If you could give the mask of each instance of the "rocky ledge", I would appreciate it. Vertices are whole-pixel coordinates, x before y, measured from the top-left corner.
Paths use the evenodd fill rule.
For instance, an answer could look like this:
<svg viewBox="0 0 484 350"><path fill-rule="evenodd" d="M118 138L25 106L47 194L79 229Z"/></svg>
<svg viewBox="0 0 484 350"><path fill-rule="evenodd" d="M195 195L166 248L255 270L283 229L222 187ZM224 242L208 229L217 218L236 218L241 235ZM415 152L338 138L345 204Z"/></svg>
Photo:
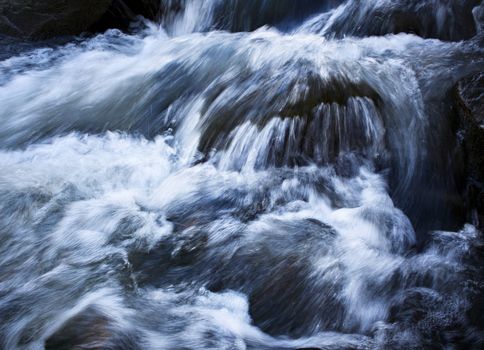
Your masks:
<svg viewBox="0 0 484 350"><path fill-rule="evenodd" d="M161 1L153 0L53 0L46 1L29 0L0 0L0 34L27 39L45 39L65 35L76 35L88 31L97 32L112 28L126 29L131 21L138 15L154 20L159 14Z"/></svg>
<svg viewBox="0 0 484 350"><path fill-rule="evenodd" d="M482 229L484 226L484 72L468 77L457 84L455 88L456 103L459 120L459 139L463 147L465 154L466 171L467 177L465 191L466 205L468 209L469 220Z"/></svg>

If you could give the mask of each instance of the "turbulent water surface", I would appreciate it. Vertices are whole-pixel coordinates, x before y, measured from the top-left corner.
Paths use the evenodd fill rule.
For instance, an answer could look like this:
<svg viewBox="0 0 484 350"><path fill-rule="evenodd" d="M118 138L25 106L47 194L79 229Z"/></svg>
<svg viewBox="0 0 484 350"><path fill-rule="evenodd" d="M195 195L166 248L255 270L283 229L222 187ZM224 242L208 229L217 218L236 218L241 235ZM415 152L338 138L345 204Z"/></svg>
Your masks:
<svg viewBox="0 0 484 350"><path fill-rule="evenodd" d="M60 46L26 48L0 61L0 347L4 349L343 349L482 348L482 244L479 231L467 221L460 204L461 160L447 94L458 79L484 69L482 38L461 31L456 16L459 1L284 1L167 1L159 23L139 22L130 35L115 30ZM413 34L402 34L395 19L402 9L415 11Z"/></svg>

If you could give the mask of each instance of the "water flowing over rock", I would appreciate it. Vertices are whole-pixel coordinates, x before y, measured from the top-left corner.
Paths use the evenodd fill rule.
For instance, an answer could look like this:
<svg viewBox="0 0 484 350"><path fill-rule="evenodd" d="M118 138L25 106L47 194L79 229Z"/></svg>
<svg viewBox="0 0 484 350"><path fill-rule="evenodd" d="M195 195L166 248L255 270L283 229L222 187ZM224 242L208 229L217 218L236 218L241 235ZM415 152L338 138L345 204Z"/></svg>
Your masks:
<svg viewBox="0 0 484 350"><path fill-rule="evenodd" d="M1 3L0 79L0 348L10 349L429 349L480 349L484 342L482 307L484 291L482 125L484 54L479 1L321 0L167 0L145 1L68 2L15 2L30 5L17 12ZM28 19L25 13L49 14Z"/></svg>

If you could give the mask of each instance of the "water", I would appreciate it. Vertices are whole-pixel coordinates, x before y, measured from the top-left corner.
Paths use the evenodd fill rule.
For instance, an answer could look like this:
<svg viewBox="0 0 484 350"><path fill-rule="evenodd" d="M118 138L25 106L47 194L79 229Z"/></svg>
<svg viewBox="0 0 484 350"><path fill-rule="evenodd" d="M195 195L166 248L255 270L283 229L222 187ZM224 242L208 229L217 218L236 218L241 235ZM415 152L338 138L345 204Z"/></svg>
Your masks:
<svg viewBox="0 0 484 350"><path fill-rule="evenodd" d="M188 1L165 1L167 11L159 24L145 22L131 35L112 30L100 35L61 46L27 49L0 62L0 170L0 343L4 349L284 349L308 348L339 349L481 348L482 248L481 233L464 218L459 204L460 152L448 114L448 91L457 80L484 67L483 49L480 36L460 42L425 39L409 34L375 36L358 24L365 16L350 22L344 9L352 6L360 11L388 10L389 1L306 1L297 9L291 1ZM442 14L444 1L426 1L441 23L455 23L451 13ZM426 36L450 35L445 24ZM391 33L384 22L379 34Z"/></svg>

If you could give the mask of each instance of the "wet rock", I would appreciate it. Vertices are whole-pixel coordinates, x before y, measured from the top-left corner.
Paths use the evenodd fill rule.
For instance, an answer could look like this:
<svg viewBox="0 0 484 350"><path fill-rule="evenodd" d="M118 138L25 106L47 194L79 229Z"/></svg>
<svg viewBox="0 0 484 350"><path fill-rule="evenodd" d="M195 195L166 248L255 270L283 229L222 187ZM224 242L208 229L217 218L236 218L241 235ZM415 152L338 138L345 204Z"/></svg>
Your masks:
<svg viewBox="0 0 484 350"><path fill-rule="evenodd" d="M475 120L478 123L482 126L484 122L484 72L471 76L459 82L458 87L458 92L459 96L462 101L472 114L472 116Z"/></svg>
<svg viewBox="0 0 484 350"><path fill-rule="evenodd" d="M257 0L230 0L221 2L221 5L216 8L215 15L215 23L217 28L227 29L231 31L252 31L264 25L274 25L278 27L290 26L295 19L300 20L310 15L322 10L326 10L342 3L342 0L325 0L321 1L307 0L291 1L293 0L267 0L263 1Z"/></svg>
<svg viewBox="0 0 484 350"><path fill-rule="evenodd" d="M346 8L344 15L338 17L335 22L331 24L326 32L330 36L342 37L347 35L364 36L404 33L412 33L425 38L435 38L448 41L457 41L472 38L476 33L476 17L478 10L473 13L473 9L480 4L480 0L466 0L458 1L440 0L436 1L420 0L416 1L395 1L371 2L363 3L359 1L350 2Z"/></svg>
<svg viewBox="0 0 484 350"><path fill-rule="evenodd" d="M283 166L303 165L314 162L319 164L328 163L349 150L371 155L384 152L380 148L383 135L380 110L384 107L382 98L373 86L364 82L354 81L343 75L326 78L321 77L316 66L307 60L298 59L286 64L276 71L262 71L255 74L245 72L235 77L228 83L209 90L203 110L203 122L199 150L206 155L213 149L228 149L233 142L237 142L234 132L245 122L249 122L260 130L267 127L272 128L272 142L265 147L267 154L259 158L256 167L264 167L268 165ZM366 112L376 116L373 120L363 118ZM234 86L244 86L242 90L234 89ZM364 130L372 130L369 134Z"/></svg>
<svg viewBox="0 0 484 350"><path fill-rule="evenodd" d="M126 29L134 18L139 15L152 19L156 18L160 8L158 1L150 0L137 1L133 0L88 0L84 1L72 0L56 0L46 1L24 0L17 1L9 0L0 0L0 33L7 36L18 37L29 39L43 39L66 35L76 35L86 31L101 31L112 28Z"/></svg>
<svg viewBox="0 0 484 350"><path fill-rule="evenodd" d="M29 38L45 38L60 35L68 35L81 33L86 30L107 12L112 2L111 0L89 0L80 2L76 0L64 0L44 1L26 0L16 1L2 0L0 3L0 32L7 35Z"/></svg>
<svg viewBox="0 0 484 350"><path fill-rule="evenodd" d="M200 271L199 275L206 275L208 289L216 293L225 290L236 290L249 296L249 312L255 325L264 331L272 335L304 336L318 329L332 330L343 324L344 308L336 296L341 287L343 266L339 264L331 264L316 279L312 274L311 268L314 257L333 254L333 246L337 233L329 226L315 219L308 219L292 222L275 221L275 231L265 231L249 234L239 240L231 255L224 254L218 257L216 270L210 274ZM213 259L214 255L208 255L208 259Z"/></svg>
<svg viewBox="0 0 484 350"><path fill-rule="evenodd" d="M163 6L163 2L158 0L111 0L111 4L109 8L94 24L89 27L89 31L96 32L101 32L111 28L116 28L124 30L128 29L131 23L135 20L137 16L141 16L151 20L156 20L160 17L160 13L165 10Z"/></svg>
<svg viewBox="0 0 484 350"><path fill-rule="evenodd" d="M469 220L478 227L482 228L484 223L484 71L465 79L459 82L455 89L456 102L456 106L460 127L459 136L465 152L465 158L467 178L467 182L464 195L466 200L466 204Z"/></svg>
<svg viewBox="0 0 484 350"><path fill-rule="evenodd" d="M474 8L473 11L474 21L475 19L477 33L482 33L482 32L484 29L484 3L481 4L481 5Z"/></svg>
<svg viewBox="0 0 484 350"><path fill-rule="evenodd" d="M461 345L457 348L467 348L471 349L479 336L475 328L468 324L465 315L466 304L458 300L456 296L451 294L440 295L433 290L425 288L414 288L403 291L399 298L395 298L395 303L390 309L389 322L394 328L390 333L386 335L387 339L384 342L387 348L395 348L399 349L412 348L411 339L420 338L422 341L423 348L434 348L435 344L445 344L451 346L457 344ZM413 336L401 337L404 328L409 329L408 333Z"/></svg>
<svg viewBox="0 0 484 350"><path fill-rule="evenodd" d="M120 330L107 316L93 308L90 307L70 319L58 330L45 341L45 350L80 349L118 349L116 350L130 349L135 350L140 348L137 344L137 339L133 334L129 334Z"/></svg>

